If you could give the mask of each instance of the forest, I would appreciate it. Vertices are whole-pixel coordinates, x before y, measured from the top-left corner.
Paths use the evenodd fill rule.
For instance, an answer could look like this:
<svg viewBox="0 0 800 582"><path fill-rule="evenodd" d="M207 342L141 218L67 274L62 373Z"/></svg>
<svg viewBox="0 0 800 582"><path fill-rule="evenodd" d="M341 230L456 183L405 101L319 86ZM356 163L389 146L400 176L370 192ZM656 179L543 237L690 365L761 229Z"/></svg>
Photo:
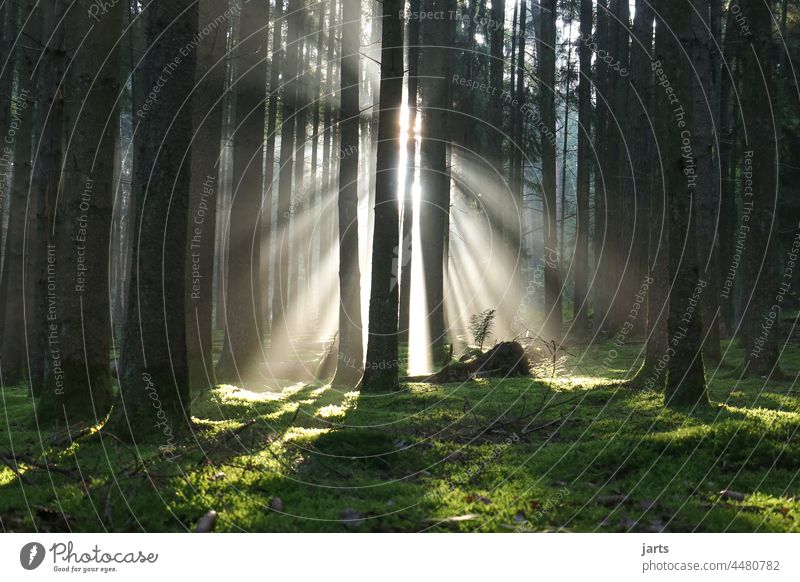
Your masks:
<svg viewBox="0 0 800 582"><path fill-rule="evenodd" d="M800 160L800 89L793 63L800 54L800 1L783 0L0 0L0 532L800 532Z"/></svg>

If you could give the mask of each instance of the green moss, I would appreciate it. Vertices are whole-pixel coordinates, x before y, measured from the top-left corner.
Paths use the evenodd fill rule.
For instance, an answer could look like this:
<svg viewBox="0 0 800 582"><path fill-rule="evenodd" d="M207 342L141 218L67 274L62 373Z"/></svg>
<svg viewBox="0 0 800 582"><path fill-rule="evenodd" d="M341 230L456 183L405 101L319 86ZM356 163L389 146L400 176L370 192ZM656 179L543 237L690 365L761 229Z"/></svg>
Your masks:
<svg viewBox="0 0 800 582"><path fill-rule="evenodd" d="M6 430L0 431L0 453L16 452L23 481L8 467L0 463L0 521L8 531L186 531L210 508L219 512L219 531L800 531L800 395L789 381L737 377L742 348L725 344L726 362L707 371L710 405L698 410L666 410L659 392L617 387L619 380L637 369L641 345L616 348L618 355L609 362L610 343L568 355L564 375L551 381L484 379L459 385L409 384L400 392L360 394L317 385L292 384L274 392L223 385L193 400L193 437L181 440L167 456L157 440L132 448L98 429L69 445L62 433L40 432L35 421L32 396L24 387L7 388L1 393ZM800 370L800 349L793 345L782 354L781 366L793 376ZM742 502L719 497L724 488L744 494ZM360 518L345 524L341 518L344 510Z"/></svg>

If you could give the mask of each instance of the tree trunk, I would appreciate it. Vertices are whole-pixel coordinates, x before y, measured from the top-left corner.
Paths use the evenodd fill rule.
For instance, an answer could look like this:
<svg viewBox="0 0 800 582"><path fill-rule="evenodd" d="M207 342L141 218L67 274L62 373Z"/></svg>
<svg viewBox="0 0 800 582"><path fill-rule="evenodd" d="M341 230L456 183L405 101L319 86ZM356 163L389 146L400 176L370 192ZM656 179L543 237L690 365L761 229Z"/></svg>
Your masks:
<svg viewBox="0 0 800 582"><path fill-rule="evenodd" d="M4 320L2 350L0 358L3 385L15 385L28 381L27 341L24 306L25 285L27 268L25 254L25 226L32 167L32 146L34 107L37 89L36 66L38 50L29 46L37 39L41 39L41 13L35 0L25 0L19 4L19 21L26 23L21 35L28 40L19 44L14 52L15 67L17 74L16 90L11 104L9 120L3 145L4 159L9 159L13 148L14 167L11 188L4 274L8 281Z"/></svg>
<svg viewBox="0 0 800 582"><path fill-rule="evenodd" d="M433 362L442 364L446 356L444 349L445 330L444 311L444 275L447 258L445 251L446 233L449 227L450 187L450 174L447 163L448 99L450 80L450 65L453 31L451 25L455 20L427 20L422 27L422 44L426 51L425 58L420 60L421 125L420 170L421 193L420 218L421 255L425 277L426 304ZM449 0L425 0L422 11L430 13L446 13L453 8Z"/></svg>
<svg viewBox="0 0 800 582"><path fill-rule="evenodd" d="M197 34L197 6L192 0L151 3L145 11L149 52L144 64L145 86L156 87L161 84L157 98L144 103L145 109L137 111L137 140L134 179L138 183L134 189L135 224L129 298L120 370L120 400L109 422L109 428L122 438L135 442L149 440L159 442L163 452L170 452L176 440L190 431L189 401L190 395L186 349L186 305L187 301L185 268L189 239L187 231L190 188L190 144L192 132L191 102L184 102L194 86L195 52L186 50Z"/></svg>
<svg viewBox="0 0 800 582"><path fill-rule="evenodd" d="M340 115L341 146L338 154L339 162L338 228L339 236L339 295L338 356L336 372L333 381L333 385L355 387L361 378L363 366L363 347L361 314L358 230L358 207L359 122L360 14L360 7L357 0L343 0L343 10L340 92L341 100Z"/></svg>
<svg viewBox="0 0 800 582"><path fill-rule="evenodd" d="M319 4L317 8L318 12L316 48L316 60L314 68L314 95L312 101L313 110L312 119L312 147L310 177L314 211L313 230L309 238L309 271L307 281L309 316L314 321L316 326L320 316L319 287L321 283L320 274L321 250L319 229L322 219L322 193L321 184L318 178L320 164L319 151L321 114L322 71L323 65L325 22L325 4Z"/></svg>
<svg viewBox="0 0 800 582"><path fill-rule="evenodd" d="M595 335L603 330L609 309L610 298L606 281L608 274L608 265L611 261L606 242L609 235L607 231L608 222L606 200L610 185L609 181L608 120L610 118L608 89L609 85L608 66L603 58L596 58L594 75L596 96L594 134L596 155L594 181L594 226L593 241L594 269L592 279L593 290L592 307L592 325ZM608 0L597 0L595 36L593 36L595 56L602 50L608 51L609 22Z"/></svg>
<svg viewBox="0 0 800 582"><path fill-rule="evenodd" d="M207 390L216 384L213 350L213 278L215 259L215 241L220 173L223 105L225 98L225 81L227 70L226 52L228 31L230 27L228 16L229 2L225 0L204 0L199 3L199 30L209 30L200 41L197 51L196 85L193 94L193 129L189 215L190 252L187 263L187 288L189 295L187 321L187 351L191 386L195 390Z"/></svg>
<svg viewBox="0 0 800 582"><path fill-rule="evenodd" d="M288 325L289 289L289 221L292 199L293 160L295 145L295 116L297 104L298 46L302 22L300 12L304 0L289 0L287 15L288 20L287 39L283 72L284 79L282 104L280 161L275 248L275 273L270 344L270 358L278 359L289 352L289 329Z"/></svg>
<svg viewBox="0 0 800 582"><path fill-rule="evenodd" d="M560 342L561 338L562 317L560 293L561 286L560 258L558 254L558 231L556 193L556 144L552 138L556 131L555 93L554 95L556 58L555 50L556 38L556 0L544 0L541 4L541 29L539 41L539 57L540 71L539 75L542 85L540 92L542 168L543 214L544 221L543 238L545 253L544 285L545 289L545 321L542 334L546 340Z"/></svg>
<svg viewBox="0 0 800 582"><path fill-rule="evenodd" d="M270 301L274 287L275 279L275 274L272 245L274 236L272 215L273 207L277 207L277 190L274 186L275 177L274 172L277 130L278 108L278 99L282 87L280 78L285 52L283 45L283 31L285 19L283 12L283 0L277 0L273 11L272 42L267 123L265 175L264 183L267 189L265 197L267 207L264 214L268 227L262 234L262 239L267 241L266 257L262 257L268 264L263 296L264 320L264 332L270 334L272 326Z"/></svg>
<svg viewBox="0 0 800 582"><path fill-rule="evenodd" d="M696 185L695 149L697 145L691 124L693 107L692 72L683 49L691 42L691 11L679 3L663 1L658 4L656 12L663 20L659 24L669 31L664 37L663 51L657 48L656 61L653 65L658 83L666 81L674 90L674 94L660 93L658 99L669 100L665 113L666 130L662 135L661 151L667 195L669 254L669 278L672 285L669 294L667 365L665 400L667 406L699 405L708 402L702 351L702 323L698 302L705 284L699 277L696 243L696 229L693 208Z"/></svg>
<svg viewBox="0 0 800 582"><path fill-rule="evenodd" d="M653 7L645 0L637 0L631 60L631 82L636 114L632 136L636 140L632 147L637 209L635 241L637 245L635 257L637 271L643 276L641 285L646 295L645 313L638 312L637 318L644 318L646 339L645 356L642 365L627 384L661 390L665 379L664 365L660 363L667 349L667 292L669 285L667 266L668 241L665 236L664 198L655 194L663 191L663 183L658 180L661 175L654 139L667 132L670 113L668 105L661 94L655 94L651 66L653 51ZM667 30L659 24L655 40L658 50L663 50Z"/></svg>
<svg viewBox="0 0 800 582"><path fill-rule="evenodd" d="M289 313L294 315L291 325L296 329L304 332L306 288L305 283L307 276L307 254L308 247L306 233L300 230L308 203L305 179L308 118L309 93L306 42L308 15L305 0L298 15L301 33L297 40L298 65L296 83L296 100L294 171L294 181L289 212L289 226L291 241L290 285L289 290L290 296Z"/></svg>
<svg viewBox="0 0 800 582"><path fill-rule="evenodd" d="M392 261L399 245L399 207L397 193L397 180L399 167L399 148L398 117L402 106L403 72L403 30L400 15L404 5L401 0L383 0L383 29L381 59L381 70L375 200L375 224L380 225L380 230L374 233L372 248L372 262L369 316L369 332L365 371L361 384L362 390L393 390L398 388L398 289Z"/></svg>
<svg viewBox="0 0 800 582"><path fill-rule="evenodd" d="M269 3L265 0L252 0L243 4L240 17L239 41L234 52L238 68L238 77L232 84L236 97L236 120L233 132L233 198L231 203L228 236L227 282L225 287L224 306L226 317L225 341L217 372L219 379L224 382L239 383L257 374L259 364L263 358L261 347L261 302L262 290L260 282L261 214L263 195L263 167L268 41L266 25L269 20Z"/></svg>
<svg viewBox="0 0 800 582"><path fill-rule="evenodd" d="M30 197L27 210L26 260L28 267L28 277L25 283L27 333L29 340L28 354L31 386L34 394L38 396L44 387L46 366L48 359L48 336L50 321L48 317L48 274L52 275L55 284L55 271L52 219L55 202L61 180L64 100L62 80L64 68L64 47L63 4L58 0L40 6L42 14L42 51L38 67L37 84L38 94L37 103L47 105L37 107L34 116L34 155ZM48 257L52 258L50 274L48 272Z"/></svg>
<svg viewBox="0 0 800 582"><path fill-rule="evenodd" d="M743 117L746 129L745 160L752 164L752 179L745 175L742 208L742 224L749 224L746 246L746 268L747 294L745 321L745 347L744 362L746 375L768 377L781 374L779 366L780 315L784 296L791 282L790 278L781 277L778 269L779 261L777 250L777 188L778 164L776 143L777 129L773 123L773 116L764 111L775 111L776 86L771 68L763 65L772 61L772 18L769 4L765 2L741 3L741 12L750 26L751 35L742 35L746 46L742 50L742 99ZM758 83L753 79L764 79Z"/></svg>
<svg viewBox="0 0 800 582"><path fill-rule="evenodd" d="M504 66L505 0L492 0L491 5L490 19L491 23L491 33L489 39L490 60L489 71L489 84L492 90L492 97L489 101L489 116L490 124L489 153L492 159L497 165L498 173L502 174L503 123L502 96L504 81Z"/></svg>
<svg viewBox="0 0 800 582"><path fill-rule="evenodd" d="M415 18L410 18L407 23L406 35L408 80L407 82L408 122L406 150L406 170L403 197L402 235L400 249L400 288L399 327L401 341L408 341L410 325L410 305L412 262L413 248L412 244L413 212L413 187L415 178L417 139L416 132L419 78L420 30L420 20ZM411 13L419 12L422 0L410 0L409 9Z"/></svg>
<svg viewBox="0 0 800 582"><path fill-rule="evenodd" d="M591 91L592 78L591 63L591 48L587 39L591 38L592 24L592 0L580 0L580 39L578 53L580 76L578 86L578 162L576 182L576 237L574 261L574 313L573 328L579 337L587 332L588 320L589 219L589 205L591 170L591 123L592 114Z"/></svg>
<svg viewBox="0 0 800 582"><path fill-rule="evenodd" d="M17 2L5 2L0 13L0 24L2 31L0 38L0 55L6 55L0 58L0 134L5 137L8 133L13 93L16 51L14 49L15 32L17 31ZM8 223L10 204L10 196L14 157L14 147L8 147L4 145L0 150L0 330L4 329L6 301L8 294L9 277L6 276L6 266ZM0 338L0 348L2 343L2 338Z"/></svg>
<svg viewBox="0 0 800 582"><path fill-rule="evenodd" d="M716 167L713 148L715 115L715 107L712 92L715 81L712 59L710 8L709 0L693 0L694 8L692 21L693 39L691 54L695 73L693 77L693 109L697 167L697 181L695 203L697 218L697 228L698 264L701 275L708 285L708 292L703 293L701 299L701 310L703 325L703 349L705 357L712 362L720 362L721 356L718 315L719 303L717 288L717 254L716 247L719 200L715 186Z"/></svg>

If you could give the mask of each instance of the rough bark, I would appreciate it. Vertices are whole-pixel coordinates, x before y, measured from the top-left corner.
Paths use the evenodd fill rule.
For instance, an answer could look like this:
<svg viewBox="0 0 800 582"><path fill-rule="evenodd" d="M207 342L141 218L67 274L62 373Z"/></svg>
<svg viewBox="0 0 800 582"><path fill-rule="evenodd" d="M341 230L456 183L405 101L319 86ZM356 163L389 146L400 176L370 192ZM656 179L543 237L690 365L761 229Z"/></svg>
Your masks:
<svg viewBox="0 0 800 582"><path fill-rule="evenodd" d="M266 241L266 256L262 257L267 263L263 305L264 309L264 332L270 335L272 326L270 299L272 295L275 279L272 262L273 252L272 246L274 234L272 230L272 221L273 207L277 207L277 191L274 187L275 176L274 171L276 152L276 146L278 111L278 102L282 87L280 74L283 68L283 61L285 57L285 51L283 47L283 31L286 19L283 13L284 0L278 0L273 8L272 29L272 42L267 123L265 174L264 184L266 188L264 217L267 227L262 234L262 240Z"/></svg>
<svg viewBox="0 0 800 582"><path fill-rule="evenodd" d="M420 60L421 126L420 161L420 180L421 186L420 225L422 270L425 275L426 304L433 362L442 362L446 355L444 351L445 328L444 311L444 275L447 258L445 251L446 232L449 227L450 185L450 174L447 163L448 93L450 82L450 65L453 31L451 25L455 20L433 20L425 22L422 28L422 45L425 49L425 58ZM450 0L426 0L423 4L423 11L434 13L447 12L452 9Z"/></svg>
<svg viewBox="0 0 800 582"><path fill-rule="evenodd" d="M37 84L35 66L38 55L38 49L31 46L31 39L40 39L41 13L34 0L24 0L19 7L19 20L25 23L21 35L29 41L18 45L14 57L17 76L16 90L11 103L11 110L3 146L4 157L13 158L14 167L9 200L9 213L4 274L8 281L4 318L2 350L0 354L0 369L4 386L28 382L27 339L23 308L27 267L25 257L25 228L32 167L32 133Z"/></svg>
<svg viewBox="0 0 800 582"><path fill-rule="evenodd" d="M609 88L608 66L604 59L596 58L594 74L595 98L594 135L595 163L594 186L594 230L592 240L594 263L592 278L593 295L592 300L592 326L595 334L603 330L609 307L610 298L605 278L607 276L610 254L606 244L608 235L607 228L608 219L606 201L610 185L608 143L607 145L609 110ZM595 45L595 57L600 50L608 50L608 23L609 17L608 0L598 0L597 4L595 33L592 38Z"/></svg>
<svg viewBox="0 0 800 582"><path fill-rule="evenodd" d="M358 244L358 200L359 128L360 8L357 0L343 0L343 14L340 89L341 102L340 113L341 146L338 153L339 165L338 223L339 243L339 290L338 359L333 384L352 387L357 385L363 373L363 349L360 294L360 274Z"/></svg>
<svg viewBox="0 0 800 582"><path fill-rule="evenodd" d="M703 348L705 357L712 362L719 362L721 358L718 312L719 300L716 290L718 285L717 264L717 239L719 212L718 192L715 187L715 170L713 140L715 106L712 91L715 80L712 58L710 7L709 0L693 0L691 55L695 72L693 76L693 120L697 165L697 181L695 203L695 210L697 214L697 238L698 264L702 278L708 283L709 292L702 293L701 310L703 325Z"/></svg>
<svg viewBox="0 0 800 582"><path fill-rule="evenodd" d="M662 136L661 152L667 193L669 252L669 275L671 286L669 294L667 365L664 403L669 407L702 405L708 401L702 350L702 323L698 301L703 292L704 284L699 275L696 244L696 223L693 210L694 199L696 195L696 164L694 150L697 146L692 127L693 94L692 89L692 71L683 48L691 42L691 12L679 3L663 2L657 6L657 13L663 20L661 24L674 33L665 35L663 52L656 50L660 68L654 64L658 81L660 76L659 69L674 91L672 95L663 92L658 98L669 99L666 129Z"/></svg>
<svg viewBox="0 0 800 582"><path fill-rule="evenodd" d="M189 400L190 393L186 349L186 287L185 268L188 245L188 203L190 191L190 147L192 128L191 100L186 100L194 85L195 51L186 50L197 34L197 5L190 0L175 1L151 3L145 11L149 52L138 73L145 75L145 86L154 87L163 78L157 100L145 103L148 109L137 116L134 201L135 221L130 289L119 375L120 399L109 422L109 428L121 438L135 442L156 441L167 455L178 439L190 431ZM186 54L176 65L174 60L182 48Z"/></svg>
<svg viewBox="0 0 800 582"><path fill-rule="evenodd" d="M404 3L399 0L383 0L383 30L381 52L381 68L377 157L375 187L375 222L381 228L373 235L368 344L364 375L361 384L362 390L392 390L398 388L398 289L393 271L392 260L399 244L399 203L396 190L399 165L399 146L398 118L402 106L403 54L403 29L400 17Z"/></svg>
<svg viewBox="0 0 800 582"><path fill-rule="evenodd" d="M742 105L746 130L745 159L750 158L752 165L752 181L745 175L742 204L742 222L749 225L745 254L747 289L745 303L745 346L744 361L746 374L756 376L779 375L780 316L784 296L792 280L780 276L777 248L777 187L778 165L776 139L777 129L773 124L773 115L764 113L775 109L776 85L770 64L773 56L771 43L772 19L769 2L741 2L741 11L750 27L751 35L743 35L742 60Z"/></svg>
<svg viewBox="0 0 800 582"><path fill-rule="evenodd" d="M224 304L226 329L222 355L216 370L219 378L223 382L238 383L255 374L262 358L261 343L261 299L262 291L260 277L261 224L266 88L268 48L267 24L269 20L269 2L265 0L252 0L241 5L239 41L234 51L239 73L233 83L236 99L236 118L233 133L233 191L228 228L228 254Z"/></svg>
<svg viewBox="0 0 800 582"><path fill-rule="evenodd" d="M209 31L203 35L198 46L194 90L192 94L193 106L193 128L189 214L189 254L187 264L187 288L189 295L187 321L187 349L191 385L193 390L205 390L216 385L213 355L213 277L215 261L215 242L218 200L220 188L220 164L223 112L227 66L226 52L229 27L229 2L225 0L204 0L199 3L199 31Z"/></svg>
<svg viewBox="0 0 800 582"><path fill-rule="evenodd" d="M591 64L591 46L584 40L578 46L579 72L578 95L578 140L576 188L576 236L574 260L574 292L573 296L574 312L573 328L579 336L587 331L588 319L589 226L590 222L589 211L591 171L591 140L592 113L591 90L592 77ZM582 39L587 39L591 37L593 12L591 0L580 0L580 35Z"/></svg>
<svg viewBox="0 0 800 582"><path fill-rule="evenodd" d="M545 320L542 334L546 340L561 341L562 314L561 307L561 282L560 259L558 255L558 230L556 192L556 144L552 138L556 131L555 88L555 78L556 56L555 52L556 34L556 0L546 0L541 3L541 30L539 40L539 75L542 85L540 91L542 171L543 209L543 242L545 251L544 286L545 298L544 302Z"/></svg>
<svg viewBox="0 0 800 582"><path fill-rule="evenodd" d="M410 18L407 24L406 36L408 77L407 86L408 130L406 148L406 169L403 200L402 232L400 250L400 287L399 328L401 341L407 341L409 336L410 320L410 303L413 248L412 244L413 210L413 188L417 161L416 157L417 141L416 131L419 79L420 31L419 19ZM422 0L410 0L409 7L410 12L419 12Z"/></svg>
<svg viewBox="0 0 800 582"><path fill-rule="evenodd" d="M48 334L50 322L48 318L48 257L54 258L52 218L54 205L61 179L64 96L62 80L64 68L64 48L63 3L59 0L40 5L42 16L42 44L37 71L37 104L41 104L34 113L34 149L33 168L27 214L26 258L28 273L26 284L26 312L30 381L33 392L36 396L41 392L45 379L45 371L48 360ZM53 261L51 269L56 268Z"/></svg>
<svg viewBox="0 0 800 582"><path fill-rule="evenodd" d="M275 246L275 273L270 344L270 355L274 359L288 352L289 330L287 318L289 303L289 222L292 195L293 161L295 145L295 116L297 104L298 41L301 31L300 9L303 0L290 0L287 10L287 40L283 72L284 81L282 102L280 164L279 177L279 191L277 199L277 216Z"/></svg>

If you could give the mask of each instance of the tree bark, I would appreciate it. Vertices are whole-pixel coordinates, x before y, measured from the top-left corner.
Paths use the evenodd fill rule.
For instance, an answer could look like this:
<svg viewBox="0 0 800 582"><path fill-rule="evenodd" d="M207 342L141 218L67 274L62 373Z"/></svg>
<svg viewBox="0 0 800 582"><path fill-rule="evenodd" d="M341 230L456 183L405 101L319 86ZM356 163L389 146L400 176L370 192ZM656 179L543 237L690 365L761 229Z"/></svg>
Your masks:
<svg viewBox="0 0 800 582"><path fill-rule="evenodd" d="M19 14L18 20L25 23L21 35L28 40L24 43L20 42L14 52L14 64L17 74L16 92L11 102L9 119L3 146L5 157L11 158L10 152L13 148L13 176L11 180L11 187L4 273L8 281L4 318L2 350L0 354L0 368L3 384L7 386L29 382L27 351L28 341L23 308L27 270L25 255L25 227L32 169L32 142L34 109L37 91L36 62L39 51L29 45L36 39L41 39L41 11L34 0L25 0L18 6Z"/></svg>
<svg viewBox="0 0 800 582"><path fill-rule="evenodd" d="M772 18L770 6L768 2L744 3L740 4L742 14L750 27L751 34L747 35L740 29L745 45L742 49L742 105L746 134L744 158L752 163L752 179L743 175L742 224L750 225L746 245L746 272L747 288L751 291L746 294L744 371L748 375L769 377L781 374L779 363L780 316L783 299L789 284L780 274L776 240L778 236L777 207L778 147L776 143L777 129L772 123L773 115L764 112L775 111L776 86L771 67L764 65L772 61Z"/></svg>
<svg viewBox="0 0 800 582"><path fill-rule="evenodd" d="M696 160L694 152L697 145L692 126L693 112L692 72L683 48L691 43L691 11L679 3L663 1L658 4L656 12L663 20L660 24L670 31L665 35L663 52L657 49L657 63L653 64L657 82L666 80L674 91L671 95L665 92L659 95L659 99L669 99L661 149L667 195L669 251L669 276L671 284L667 325L668 341L666 355L668 359L664 403L671 407L700 405L708 402L702 351L702 326L700 310L697 303L704 290L704 284L699 275L697 259L696 226L693 209L696 192Z"/></svg>
<svg viewBox="0 0 800 582"><path fill-rule="evenodd" d="M587 332L588 318L589 226L590 221L589 212L591 169L591 138L592 114L591 91L592 78L591 63L591 48L587 39L591 38L593 13L591 0L580 0L580 33L581 41L578 48L579 69L578 98L578 161L576 181L576 237L574 261L574 293L573 297L574 315L573 327L579 336Z"/></svg>
<svg viewBox="0 0 800 582"><path fill-rule="evenodd" d="M715 185L715 170L713 145L715 116L715 106L712 92L715 81L712 59L710 7L709 0L693 0L694 8L692 20L693 40L691 52L695 73L693 77L693 107L697 165L697 182L695 202L695 211L697 215L697 236L698 264L702 278L708 283L709 292L704 292L701 299L701 310L703 325L703 348L705 357L712 362L720 362L721 356L718 314L719 306L718 295L715 291L718 285L717 264L718 253L716 249L719 213L719 199Z"/></svg>
<svg viewBox="0 0 800 582"><path fill-rule="evenodd" d="M292 197L293 160L295 145L295 117L297 104L298 40L301 33L301 21L300 10L304 0L289 0L287 12L287 39L283 72L284 81L282 104L280 161L275 248L275 273L270 344L270 357L276 359L288 353L289 329L287 320L289 303L289 224Z"/></svg>
<svg viewBox="0 0 800 582"><path fill-rule="evenodd" d="M403 197L402 235L400 249L400 287L399 328L401 341L408 341L410 325L410 303L412 262L413 256L412 233L414 216L413 209L413 190L417 161L416 157L417 143L416 129L418 110L419 66L420 44L420 20L411 17L407 23L406 37L408 81L407 80L408 122L406 150L406 170ZM411 13L419 12L422 0L410 0L409 9Z"/></svg>
<svg viewBox="0 0 800 582"><path fill-rule="evenodd" d="M339 236L339 290L338 359L333 385L355 387L361 378L363 371L363 347L361 314L359 250L358 239L358 194L359 134L360 108L359 104L360 32L360 7L357 0L343 0L343 11L340 91L341 100L340 116L341 147L338 154L339 162L338 228Z"/></svg>
<svg viewBox="0 0 800 582"><path fill-rule="evenodd" d="M556 144L553 138L556 134L555 85L556 50L556 0L544 0L541 4L541 29L539 43L540 78L542 83L540 91L542 171L543 209L543 240L545 252L544 287L545 300L544 304L545 320L542 334L547 341L561 342L562 313L561 308L561 282L560 259L558 255L558 230L556 192Z"/></svg>
<svg viewBox="0 0 800 582"><path fill-rule="evenodd" d="M252 0L241 5L239 40L234 52L238 68L238 77L232 84L236 97L236 119L233 134L233 192L228 229L228 250L227 273L223 307L226 317L226 329L222 355L217 368L217 375L222 382L238 383L258 373L258 365L263 358L261 346L262 289L260 281L261 217L263 194L263 168L268 41L269 4L268 0Z"/></svg>
<svg viewBox="0 0 800 582"><path fill-rule="evenodd" d="M52 219L54 206L61 180L64 100L63 84L64 56L63 3L59 0L40 5L42 16L42 46L37 75L38 104L44 104L36 108L34 115L34 152L33 169L27 215L26 257L28 268L28 279L26 283L26 319L28 323L30 383L34 394L39 396L44 385L48 352L48 331L51 322L48 318L48 256L52 259L50 273L55 283L55 271Z"/></svg>
<svg viewBox="0 0 800 582"><path fill-rule="evenodd" d="M135 225L133 245L133 261L120 371L120 399L109 422L109 429L128 441L157 441L166 455L174 447L176 440L190 431L189 400L190 393L186 349L186 288L185 267L188 248L188 203L190 192L190 144L192 129L191 101L186 101L195 82L195 51L187 50L197 35L197 4L191 0L151 3L145 10L149 52L144 63L145 87L161 86L157 98L143 103L145 108L137 112L137 140L134 179L138 183L134 190Z"/></svg>
<svg viewBox="0 0 800 582"><path fill-rule="evenodd" d="M425 58L420 60L421 126L420 165L421 198L420 211L420 227L422 270L425 275L426 304L433 362L442 364L446 356L444 349L445 330L444 309L444 276L447 258L445 251L446 233L449 227L450 187L450 173L447 162L447 145L449 106L448 102L453 32L452 25L456 22L451 19L426 21L422 27L422 45L426 50ZM452 8L450 0L425 0L423 11L430 13L448 13Z"/></svg>
<svg viewBox="0 0 800 582"><path fill-rule="evenodd" d="M380 225L380 230L374 233L372 248L372 264L369 315L369 331L365 371L361 384L362 391L395 390L399 386L398 369L398 288L394 279L392 260L399 244L399 207L397 193L397 181L399 166L399 146L398 118L402 106L403 56L403 29L400 17L404 2L398 0L383 0L383 32L381 52L381 69L375 199L375 224Z"/></svg>
<svg viewBox="0 0 800 582"><path fill-rule="evenodd" d="M187 315L187 345L190 382L193 390L207 390L216 384L213 350L213 277L215 261L215 242L220 175L223 105L225 101L225 82L227 71L226 55L230 4L227 0L202 0L199 4L199 31L209 31L202 36L197 51L197 61L193 99L193 129L189 215L190 250L186 268L189 311Z"/></svg>

